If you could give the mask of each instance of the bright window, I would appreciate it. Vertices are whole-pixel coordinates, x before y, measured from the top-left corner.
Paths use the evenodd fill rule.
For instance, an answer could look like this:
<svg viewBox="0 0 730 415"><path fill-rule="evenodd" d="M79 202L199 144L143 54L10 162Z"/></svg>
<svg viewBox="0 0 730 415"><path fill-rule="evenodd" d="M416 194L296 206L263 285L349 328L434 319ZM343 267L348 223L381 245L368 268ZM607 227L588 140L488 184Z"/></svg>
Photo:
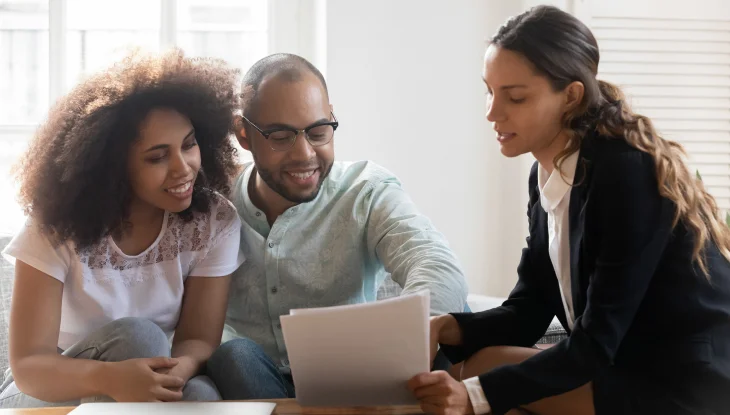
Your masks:
<svg viewBox="0 0 730 415"><path fill-rule="evenodd" d="M688 153L690 169L699 171L708 190L716 199L720 208L726 212L730 210L730 8L725 0L696 0L692 2L667 2L660 0L588 0L580 2L576 14L590 26L599 43L601 58L598 77L617 84L623 88L636 111L650 117L661 134L682 144Z"/></svg>
<svg viewBox="0 0 730 415"><path fill-rule="evenodd" d="M14 233L23 222L23 215L15 201L16 190L8 174L11 166L26 147L28 140L47 114L50 104L64 94L86 74L104 67L121 58L130 47L141 47L147 50L160 50L176 44L192 56L209 56L221 58L244 70L256 60L277 49L271 40L277 13L283 15L282 20L292 18L286 13L291 9L284 4L273 7L278 0L133 0L115 1L83 0L0 0L0 149L0 222L0 236ZM295 38L297 33L280 29L276 35L283 45L288 37ZM299 7L299 1L287 0L286 5Z"/></svg>

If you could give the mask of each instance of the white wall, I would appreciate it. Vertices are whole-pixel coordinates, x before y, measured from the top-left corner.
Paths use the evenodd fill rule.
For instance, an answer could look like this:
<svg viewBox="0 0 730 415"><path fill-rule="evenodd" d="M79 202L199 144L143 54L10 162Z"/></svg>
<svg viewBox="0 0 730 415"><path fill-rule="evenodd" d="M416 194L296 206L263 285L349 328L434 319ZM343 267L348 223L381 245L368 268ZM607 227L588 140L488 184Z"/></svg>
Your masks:
<svg viewBox="0 0 730 415"><path fill-rule="evenodd" d="M516 276L515 271L526 230L526 176L523 161L506 159L500 154L491 127L485 118L485 89L481 80L482 59L487 40L506 18L521 11L521 2L505 0L401 0L341 1L326 2L326 71L333 105L341 124L336 141L336 155L339 160L371 159L385 166L397 175L419 207L447 237L465 268L471 292L505 296L513 286Z"/></svg>
<svg viewBox="0 0 730 415"><path fill-rule="evenodd" d="M514 284L516 267L526 231L526 187L529 158L509 160L500 155L490 124L485 119L484 90L480 76L486 41L507 18L524 10L522 0L269 0L270 16L277 16L269 46L271 52L284 51L299 53L311 59L327 76L336 113L341 122L337 137L337 156L340 160L371 159L387 167L400 177L406 189L421 209L447 237L464 266L472 293L506 295ZM0 194L9 194L9 182L0 180ZM14 228L19 222L14 219L7 222Z"/></svg>

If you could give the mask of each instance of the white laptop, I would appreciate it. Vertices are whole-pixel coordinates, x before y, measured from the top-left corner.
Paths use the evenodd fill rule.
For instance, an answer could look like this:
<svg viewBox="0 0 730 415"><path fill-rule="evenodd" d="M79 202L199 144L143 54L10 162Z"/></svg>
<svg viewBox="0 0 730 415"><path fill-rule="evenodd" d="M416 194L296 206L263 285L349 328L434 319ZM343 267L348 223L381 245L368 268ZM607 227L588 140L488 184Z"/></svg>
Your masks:
<svg viewBox="0 0 730 415"><path fill-rule="evenodd" d="M227 415L270 415L275 407L275 403L253 402L171 402L169 403L90 403L82 404L68 414L71 415L141 415L145 414L156 415L194 415L204 414Z"/></svg>

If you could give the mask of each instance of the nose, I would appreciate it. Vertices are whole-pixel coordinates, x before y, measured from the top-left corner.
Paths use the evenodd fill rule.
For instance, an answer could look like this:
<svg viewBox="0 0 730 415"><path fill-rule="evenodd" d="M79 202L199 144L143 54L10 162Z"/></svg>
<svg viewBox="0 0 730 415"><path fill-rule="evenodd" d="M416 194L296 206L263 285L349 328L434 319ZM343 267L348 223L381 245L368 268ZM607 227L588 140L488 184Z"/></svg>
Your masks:
<svg viewBox="0 0 730 415"><path fill-rule="evenodd" d="M487 98L487 106L486 117L488 121L493 122L501 122L505 121L506 117L504 110L500 104L492 97Z"/></svg>
<svg viewBox="0 0 730 415"><path fill-rule="evenodd" d="M189 175L191 168L183 153L178 151L170 155L169 169L171 177L180 178L185 177Z"/></svg>
<svg viewBox="0 0 730 415"><path fill-rule="evenodd" d="M290 155L292 159L299 160L304 160L306 161L315 158L316 154L315 150L307 140L303 131L299 131L295 137L295 141L290 151Z"/></svg>

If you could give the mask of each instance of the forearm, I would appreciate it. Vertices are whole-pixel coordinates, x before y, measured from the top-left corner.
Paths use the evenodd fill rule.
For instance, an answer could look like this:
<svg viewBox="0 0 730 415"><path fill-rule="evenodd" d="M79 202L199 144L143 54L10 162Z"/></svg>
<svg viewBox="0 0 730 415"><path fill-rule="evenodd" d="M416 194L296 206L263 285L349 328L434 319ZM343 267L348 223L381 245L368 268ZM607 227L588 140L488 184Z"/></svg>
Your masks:
<svg viewBox="0 0 730 415"><path fill-rule="evenodd" d="M427 289L430 293L430 315L435 316L457 312L463 312L466 306L467 288L460 273L452 274L440 273L441 270L448 272L447 268L436 266L429 269L422 267L414 269L406 278L402 295L406 295Z"/></svg>
<svg viewBox="0 0 730 415"><path fill-rule="evenodd" d="M379 246L380 250L380 256L394 280L403 287L403 294L408 294L427 289L430 293L430 312L432 316L455 312L463 312L465 309L468 290L464 275L458 260L440 234L435 231L424 231L418 232L413 231L393 235L383 240Z"/></svg>
<svg viewBox="0 0 730 415"><path fill-rule="evenodd" d="M463 271L459 262L443 234L437 231L429 219L421 214L396 181L380 183L373 188L368 206L370 213L366 232L368 248L391 275L393 280L401 286L406 294L426 289L431 292L431 315L438 315L464 311L468 289Z"/></svg>
<svg viewBox="0 0 730 415"><path fill-rule="evenodd" d="M56 354L39 354L21 358L11 366L15 382L20 391L35 398L49 402L61 402L99 395L108 395L106 388L107 371L110 363L86 359L76 359Z"/></svg>

